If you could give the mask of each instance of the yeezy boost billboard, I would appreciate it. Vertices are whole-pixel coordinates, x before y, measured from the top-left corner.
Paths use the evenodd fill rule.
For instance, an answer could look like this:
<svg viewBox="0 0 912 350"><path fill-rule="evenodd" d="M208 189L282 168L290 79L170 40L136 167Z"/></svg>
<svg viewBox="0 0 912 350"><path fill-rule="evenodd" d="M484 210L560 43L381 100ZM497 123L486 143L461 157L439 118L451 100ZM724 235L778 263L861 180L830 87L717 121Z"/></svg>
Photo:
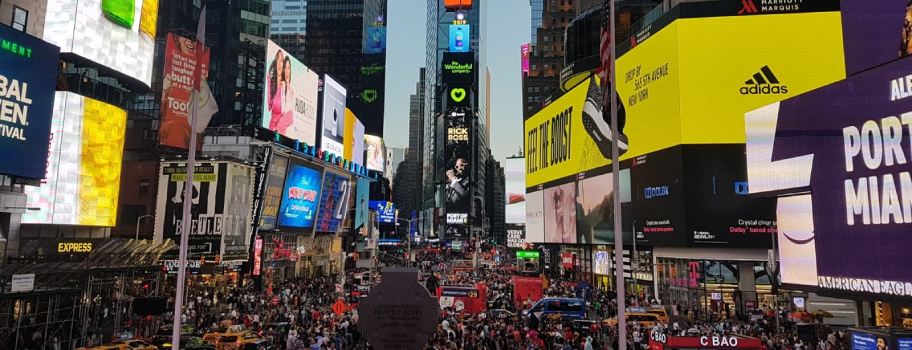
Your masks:
<svg viewBox="0 0 912 350"><path fill-rule="evenodd" d="M842 79L845 75L839 11L773 15L685 18L676 19L663 28L653 29L653 34L619 56L616 67L620 134L611 138L608 113L600 113L601 89L596 89L587 95L591 87L598 85L593 78L586 80L525 121L527 174L526 187L551 187L548 183L609 164L611 140L618 139L624 160L682 144L736 144L745 142L743 114L748 111ZM759 30L763 34L745 36L745 29Z"/></svg>

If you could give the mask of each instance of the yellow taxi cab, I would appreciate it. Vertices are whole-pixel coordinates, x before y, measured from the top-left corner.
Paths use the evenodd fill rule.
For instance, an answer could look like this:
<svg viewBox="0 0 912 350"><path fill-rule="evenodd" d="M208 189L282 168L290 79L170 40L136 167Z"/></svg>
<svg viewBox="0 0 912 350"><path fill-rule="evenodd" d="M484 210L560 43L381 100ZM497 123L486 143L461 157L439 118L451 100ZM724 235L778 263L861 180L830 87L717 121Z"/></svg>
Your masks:
<svg viewBox="0 0 912 350"><path fill-rule="evenodd" d="M216 345L217 350L244 350L250 348L258 348L257 345L265 342L265 338L254 332L250 331L243 331L245 332L228 334L220 337Z"/></svg>
<svg viewBox="0 0 912 350"><path fill-rule="evenodd" d="M122 340L111 343L118 346L120 350L158 350L158 347L150 344L142 340L134 339L128 340Z"/></svg>
<svg viewBox="0 0 912 350"><path fill-rule="evenodd" d="M226 328L218 328L211 331L203 335L202 339L207 343L215 345L222 336L242 333L244 330L244 325L233 325Z"/></svg>
<svg viewBox="0 0 912 350"><path fill-rule="evenodd" d="M659 318L656 314L641 312L632 312L630 313L626 313L625 316L627 323L636 323L646 328L650 328L660 322ZM617 327L617 321L616 317L612 318L603 320L603 324L612 327Z"/></svg>
<svg viewBox="0 0 912 350"><path fill-rule="evenodd" d="M646 310L647 313L651 314L655 314L661 322L666 323L668 323L669 319L668 314L666 310L661 308L651 308Z"/></svg>
<svg viewBox="0 0 912 350"><path fill-rule="evenodd" d="M107 343L99 345L90 347L76 348L76 350L123 350L123 349L120 344Z"/></svg>

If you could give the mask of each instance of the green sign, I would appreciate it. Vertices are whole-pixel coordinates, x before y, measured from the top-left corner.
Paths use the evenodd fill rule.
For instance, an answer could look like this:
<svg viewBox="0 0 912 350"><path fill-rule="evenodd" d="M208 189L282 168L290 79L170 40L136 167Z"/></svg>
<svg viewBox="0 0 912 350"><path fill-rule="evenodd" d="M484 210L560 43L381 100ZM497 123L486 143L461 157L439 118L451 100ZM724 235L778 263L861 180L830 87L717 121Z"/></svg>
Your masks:
<svg viewBox="0 0 912 350"><path fill-rule="evenodd" d="M367 103L372 103L377 99L378 95L378 93L376 89L368 89L363 91L362 92L362 99Z"/></svg>
<svg viewBox="0 0 912 350"><path fill-rule="evenodd" d="M366 76L371 76L383 72L385 68L384 66L378 63L372 63L372 64L360 67L360 71L361 75Z"/></svg>
<svg viewBox="0 0 912 350"><path fill-rule="evenodd" d="M28 58L31 58L32 53L32 49L28 47L23 46L18 43L13 41L0 38L0 49L9 53L21 56Z"/></svg>
<svg viewBox="0 0 912 350"><path fill-rule="evenodd" d="M517 251L516 253L516 257L519 258L533 258L537 259L540 258L540 252L538 251Z"/></svg>
<svg viewBox="0 0 912 350"><path fill-rule="evenodd" d="M445 63L444 68L448 73L457 74L471 74L473 70L473 63L464 63L456 61L452 61L451 63Z"/></svg>
<svg viewBox="0 0 912 350"><path fill-rule="evenodd" d="M452 101L457 102L457 103L461 102L465 99L466 95L466 90L462 88L453 88L455 89L451 89L451 93L450 94Z"/></svg>

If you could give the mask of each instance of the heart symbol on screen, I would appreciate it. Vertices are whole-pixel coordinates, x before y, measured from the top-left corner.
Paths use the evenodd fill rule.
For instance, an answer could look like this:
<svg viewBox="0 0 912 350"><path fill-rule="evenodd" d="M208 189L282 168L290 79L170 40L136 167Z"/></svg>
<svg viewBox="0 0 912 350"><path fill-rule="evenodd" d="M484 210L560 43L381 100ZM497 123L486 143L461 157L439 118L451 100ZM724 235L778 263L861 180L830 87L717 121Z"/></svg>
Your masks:
<svg viewBox="0 0 912 350"><path fill-rule="evenodd" d="M466 92L465 89L461 88L455 88L451 90L451 97L454 102L460 102L464 100L466 96Z"/></svg>

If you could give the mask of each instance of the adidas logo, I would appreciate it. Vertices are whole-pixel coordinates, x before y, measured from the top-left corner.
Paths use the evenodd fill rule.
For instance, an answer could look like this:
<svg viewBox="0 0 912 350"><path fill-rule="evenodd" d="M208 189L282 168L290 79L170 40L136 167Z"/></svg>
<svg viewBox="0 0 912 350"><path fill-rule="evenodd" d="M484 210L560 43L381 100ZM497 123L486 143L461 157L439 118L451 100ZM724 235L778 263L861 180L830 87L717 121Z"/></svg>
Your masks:
<svg viewBox="0 0 912 350"><path fill-rule="evenodd" d="M768 66L764 66L749 79L744 82L745 86L740 88L740 93L743 95L778 94L784 94L788 93L788 87L780 82L778 79Z"/></svg>

